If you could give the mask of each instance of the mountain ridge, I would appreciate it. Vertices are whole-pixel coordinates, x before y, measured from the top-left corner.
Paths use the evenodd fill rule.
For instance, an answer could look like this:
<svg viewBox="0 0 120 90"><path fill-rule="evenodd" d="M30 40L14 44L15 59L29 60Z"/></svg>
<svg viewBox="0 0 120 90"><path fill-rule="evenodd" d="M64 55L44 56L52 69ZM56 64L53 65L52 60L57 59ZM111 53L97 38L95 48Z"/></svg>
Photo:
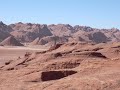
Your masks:
<svg viewBox="0 0 120 90"><path fill-rule="evenodd" d="M41 40L46 37L53 37L55 36L64 38L65 40L62 41L71 42L92 42L96 43L109 42L120 42L120 30L116 28L106 29L100 29L94 28L87 26L83 26L77 25L73 26L69 24L53 24L49 25L45 24L26 23L19 22L14 24L7 25L2 22L0 24L0 39L1 41L10 36L14 36L17 40L23 43L29 43L33 42L36 38L39 38ZM4 37L3 39L3 35L4 33ZM48 43L50 42L48 41L47 41Z"/></svg>

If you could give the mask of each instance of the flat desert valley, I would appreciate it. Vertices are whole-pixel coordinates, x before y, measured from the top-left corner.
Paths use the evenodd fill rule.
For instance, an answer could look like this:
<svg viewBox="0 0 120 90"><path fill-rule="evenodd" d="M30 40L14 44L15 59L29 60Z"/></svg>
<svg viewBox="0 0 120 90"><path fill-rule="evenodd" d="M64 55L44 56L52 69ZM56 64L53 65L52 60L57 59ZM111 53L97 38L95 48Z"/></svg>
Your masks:
<svg viewBox="0 0 120 90"><path fill-rule="evenodd" d="M1 46L0 49L0 64L3 63L5 63L5 61L19 59L17 58L22 58L25 54L25 53L29 52L33 53L34 52L44 51L48 49L47 47L41 46L43 47L39 46L35 46L34 48L34 46L30 47L32 46L27 47L15 46L4 46L6 47Z"/></svg>

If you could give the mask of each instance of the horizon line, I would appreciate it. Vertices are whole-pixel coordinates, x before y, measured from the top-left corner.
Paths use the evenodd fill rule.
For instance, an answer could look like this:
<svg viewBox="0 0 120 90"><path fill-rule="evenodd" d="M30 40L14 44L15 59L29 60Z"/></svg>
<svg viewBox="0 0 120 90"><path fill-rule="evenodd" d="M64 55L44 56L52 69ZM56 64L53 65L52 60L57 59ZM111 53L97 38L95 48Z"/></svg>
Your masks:
<svg viewBox="0 0 120 90"><path fill-rule="evenodd" d="M88 25L84 25L80 24L82 25L78 24L76 24L72 25L74 24L64 23L44 23L32 22L22 21L18 21L11 23L13 22L9 23L8 23L4 21L0 21L1 22L4 24L8 25L20 23L27 24L29 23L34 24L47 25L47 26L52 25L59 25L60 24L65 25L69 25L73 27L79 25L77 26L89 27L95 29L116 29L120 30L120 28L114 27L109 28L107 27L108 28L99 27L95 27Z"/></svg>

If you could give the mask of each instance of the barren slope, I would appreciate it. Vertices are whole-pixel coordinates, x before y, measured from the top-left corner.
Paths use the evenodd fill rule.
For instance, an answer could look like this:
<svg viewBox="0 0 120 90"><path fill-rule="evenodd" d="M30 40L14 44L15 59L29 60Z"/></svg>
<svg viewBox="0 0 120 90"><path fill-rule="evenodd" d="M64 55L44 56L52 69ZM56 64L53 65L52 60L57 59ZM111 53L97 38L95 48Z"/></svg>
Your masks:
<svg viewBox="0 0 120 90"><path fill-rule="evenodd" d="M69 43L63 45L59 44L53 47L46 51L33 53L31 54L29 53L25 54L24 58L23 58L9 62L10 63L6 62L6 65L2 66L0 72L0 89L3 90L14 90L65 90L119 90L120 88L120 43L103 43L99 44L81 43Z"/></svg>

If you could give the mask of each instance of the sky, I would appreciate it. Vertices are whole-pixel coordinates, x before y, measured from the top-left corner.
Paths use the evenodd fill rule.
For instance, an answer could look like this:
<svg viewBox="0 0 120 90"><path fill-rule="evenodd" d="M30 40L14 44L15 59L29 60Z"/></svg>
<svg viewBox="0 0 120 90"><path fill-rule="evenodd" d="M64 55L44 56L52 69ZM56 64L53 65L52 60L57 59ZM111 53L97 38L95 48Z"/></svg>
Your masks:
<svg viewBox="0 0 120 90"><path fill-rule="evenodd" d="M88 26L96 28L119 28L120 30L120 0L0 0L0 21L2 21L7 24L22 22L26 23L28 22L32 23L49 24L66 24L77 25Z"/></svg>

